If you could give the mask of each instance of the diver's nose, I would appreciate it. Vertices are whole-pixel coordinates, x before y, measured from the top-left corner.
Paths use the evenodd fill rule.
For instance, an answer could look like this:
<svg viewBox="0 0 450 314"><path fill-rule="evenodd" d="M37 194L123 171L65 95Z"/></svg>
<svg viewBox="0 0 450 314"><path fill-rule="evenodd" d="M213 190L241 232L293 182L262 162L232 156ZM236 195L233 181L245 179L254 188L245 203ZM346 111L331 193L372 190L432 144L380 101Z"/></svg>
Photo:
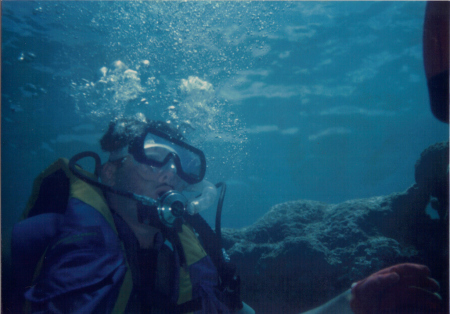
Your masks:
<svg viewBox="0 0 450 314"><path fill-rule="evenodd" d="M174 164L173 160L170 160L170 161L160 168L159 182L162 183L170 183L176 175L177 171L176 165Z"/></svg>

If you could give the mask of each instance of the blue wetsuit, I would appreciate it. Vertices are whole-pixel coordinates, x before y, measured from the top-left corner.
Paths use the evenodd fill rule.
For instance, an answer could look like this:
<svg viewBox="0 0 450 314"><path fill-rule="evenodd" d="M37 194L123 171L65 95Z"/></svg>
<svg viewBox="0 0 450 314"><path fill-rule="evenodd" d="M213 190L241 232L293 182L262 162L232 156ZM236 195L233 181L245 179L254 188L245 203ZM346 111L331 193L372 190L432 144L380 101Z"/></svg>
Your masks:
<svg viewBox="0 0 450 314"><path fill-rule="evenodd" d="M152 297L153 285L155 281L156 265L151 263L145 264L145 258L155 253L155 250L144 252L138 250L135 254L129 254L136 246L137 241L129 228L119 217L115 217L115 223L119 236L100 212L76 198L70 198L65 214L41 214L24 220L15 226L13 233L13 260L19 275L26 260L27 252L22 251L20 242L26 242L35 249L34 255L40 257L47 246L41 270L30 288L29 284L30 276L22 273L23 278L19 278L18 286L25 290L25 299L31 303L31 312L74 313L111 313L115 306L129 265L133 275L133 292L127 301L126 312L148 312ZM229 312L228 308L218 300L214 291L218 281L218 274L209 257L205 256L198 262L188 267L192 286L192 298L201 297L202 312L207 313ZM166 300L175 304L178 298L176 290L175 295L161 296L160 300ZM177 276L176 267L175 272L169 280L171 285ZM126 254L123 248L122 241L128 247ZM26 239L30 236L35 239L31 242Z"/></svg>

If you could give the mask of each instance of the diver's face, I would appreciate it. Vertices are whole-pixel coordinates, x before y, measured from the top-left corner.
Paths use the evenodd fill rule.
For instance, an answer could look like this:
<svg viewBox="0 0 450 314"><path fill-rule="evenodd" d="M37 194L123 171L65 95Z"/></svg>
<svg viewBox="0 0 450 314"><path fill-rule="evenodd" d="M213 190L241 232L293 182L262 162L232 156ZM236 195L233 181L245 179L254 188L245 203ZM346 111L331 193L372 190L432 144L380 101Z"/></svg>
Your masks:
<svg viewBox="0 0 450 314"><path fill-rule="evenodd" d="M147 196L157 200L161 195L170 190L181 190L185 187L182 180L178 176L176 173L176 168L172 161L170 161L161 168L158 168L136 162L132 155L128 155L123 162L123 166L117 169L116 178L116 183L118 188L126 190L136 194Z"/></svg>

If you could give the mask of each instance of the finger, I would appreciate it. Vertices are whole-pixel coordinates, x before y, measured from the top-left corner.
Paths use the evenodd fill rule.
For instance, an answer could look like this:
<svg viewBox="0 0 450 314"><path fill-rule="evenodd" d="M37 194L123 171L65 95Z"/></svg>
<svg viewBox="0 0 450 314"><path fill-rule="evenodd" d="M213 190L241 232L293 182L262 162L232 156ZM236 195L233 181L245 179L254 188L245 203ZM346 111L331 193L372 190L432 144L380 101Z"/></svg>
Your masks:
<svg viewBox="0 0 450 314"><path fill-rule="evenodd" d="M393 287L390 289L382 296L380 304L380 312L386 312L390 311L399 312L404 312L406 308L411 310L411 312L419 310L426 313L438 311L441 306L442 300L439 294L430 292L425 290L414 287L409 287L405 289L397 289Z"/></svg>
<svg viewBox="0 0 450 314"><path fill-rule="evenodd" d="M425 313L438 311L442 305L442 297L437 293L433 293L429 291L414 287L409 287L410 295L414 302L414 307L419 309L423 309Z"/></svg>
<svg viewBox="0 0 450 314"><path fill-rule="evenodd" d="M391 273L383 274L379 274L374 276L370 276L368 282L368 283L370 287L379 289L383 290L397 283L398 283L401 278L400 277L397 273L393 272Z"/></svg>
<svg viewBox="0 0 450 314"><path fill-rule="evenodd" d="M379 275L374 275L370 276L353 287L352 292L356 298L367 299L376 298L380 294L386 289L396 284L400 279L399 275L395 273L390 273L388 274Z"/></svg>
<svg viewBox="0 0 450 314"><path fill-rule="evenodd" d="M390 270L395 272L401 276L399 277L408 276L422 276L427 277L430 275L430 271L428 267L424 265L409 263L406 263L402 264L396 265L390 268Z"/></svg>
<svg viewBox="0 0 450 314"><path fill-rule="evenodd" d="M437 292L440 290L440 286L438 282L432 278L428 277L411 277L407 276L409 277L404 277L399 279L399 284L407 287L411 287L411 286L427 290L433 292Z"/></svg>

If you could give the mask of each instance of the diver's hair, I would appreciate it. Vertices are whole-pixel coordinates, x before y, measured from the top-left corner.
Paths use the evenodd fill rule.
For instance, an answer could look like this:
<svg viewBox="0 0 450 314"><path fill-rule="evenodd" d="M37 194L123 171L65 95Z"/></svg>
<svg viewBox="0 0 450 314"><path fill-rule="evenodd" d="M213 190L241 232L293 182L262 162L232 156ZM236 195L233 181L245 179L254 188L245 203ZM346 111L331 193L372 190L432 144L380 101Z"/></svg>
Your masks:
<svg viewBox="0 0 450 314"><path fill-rule="evenodd" d="M134 118L121 118L110 122L107 132L103 136L100 141L101 149L106 152L113 152L122 149L143 133L147 127L152 127L168 135L173 138L184 141L185 140L182 134L170 124L166 122L153 120L148 121Z"/></svg>

